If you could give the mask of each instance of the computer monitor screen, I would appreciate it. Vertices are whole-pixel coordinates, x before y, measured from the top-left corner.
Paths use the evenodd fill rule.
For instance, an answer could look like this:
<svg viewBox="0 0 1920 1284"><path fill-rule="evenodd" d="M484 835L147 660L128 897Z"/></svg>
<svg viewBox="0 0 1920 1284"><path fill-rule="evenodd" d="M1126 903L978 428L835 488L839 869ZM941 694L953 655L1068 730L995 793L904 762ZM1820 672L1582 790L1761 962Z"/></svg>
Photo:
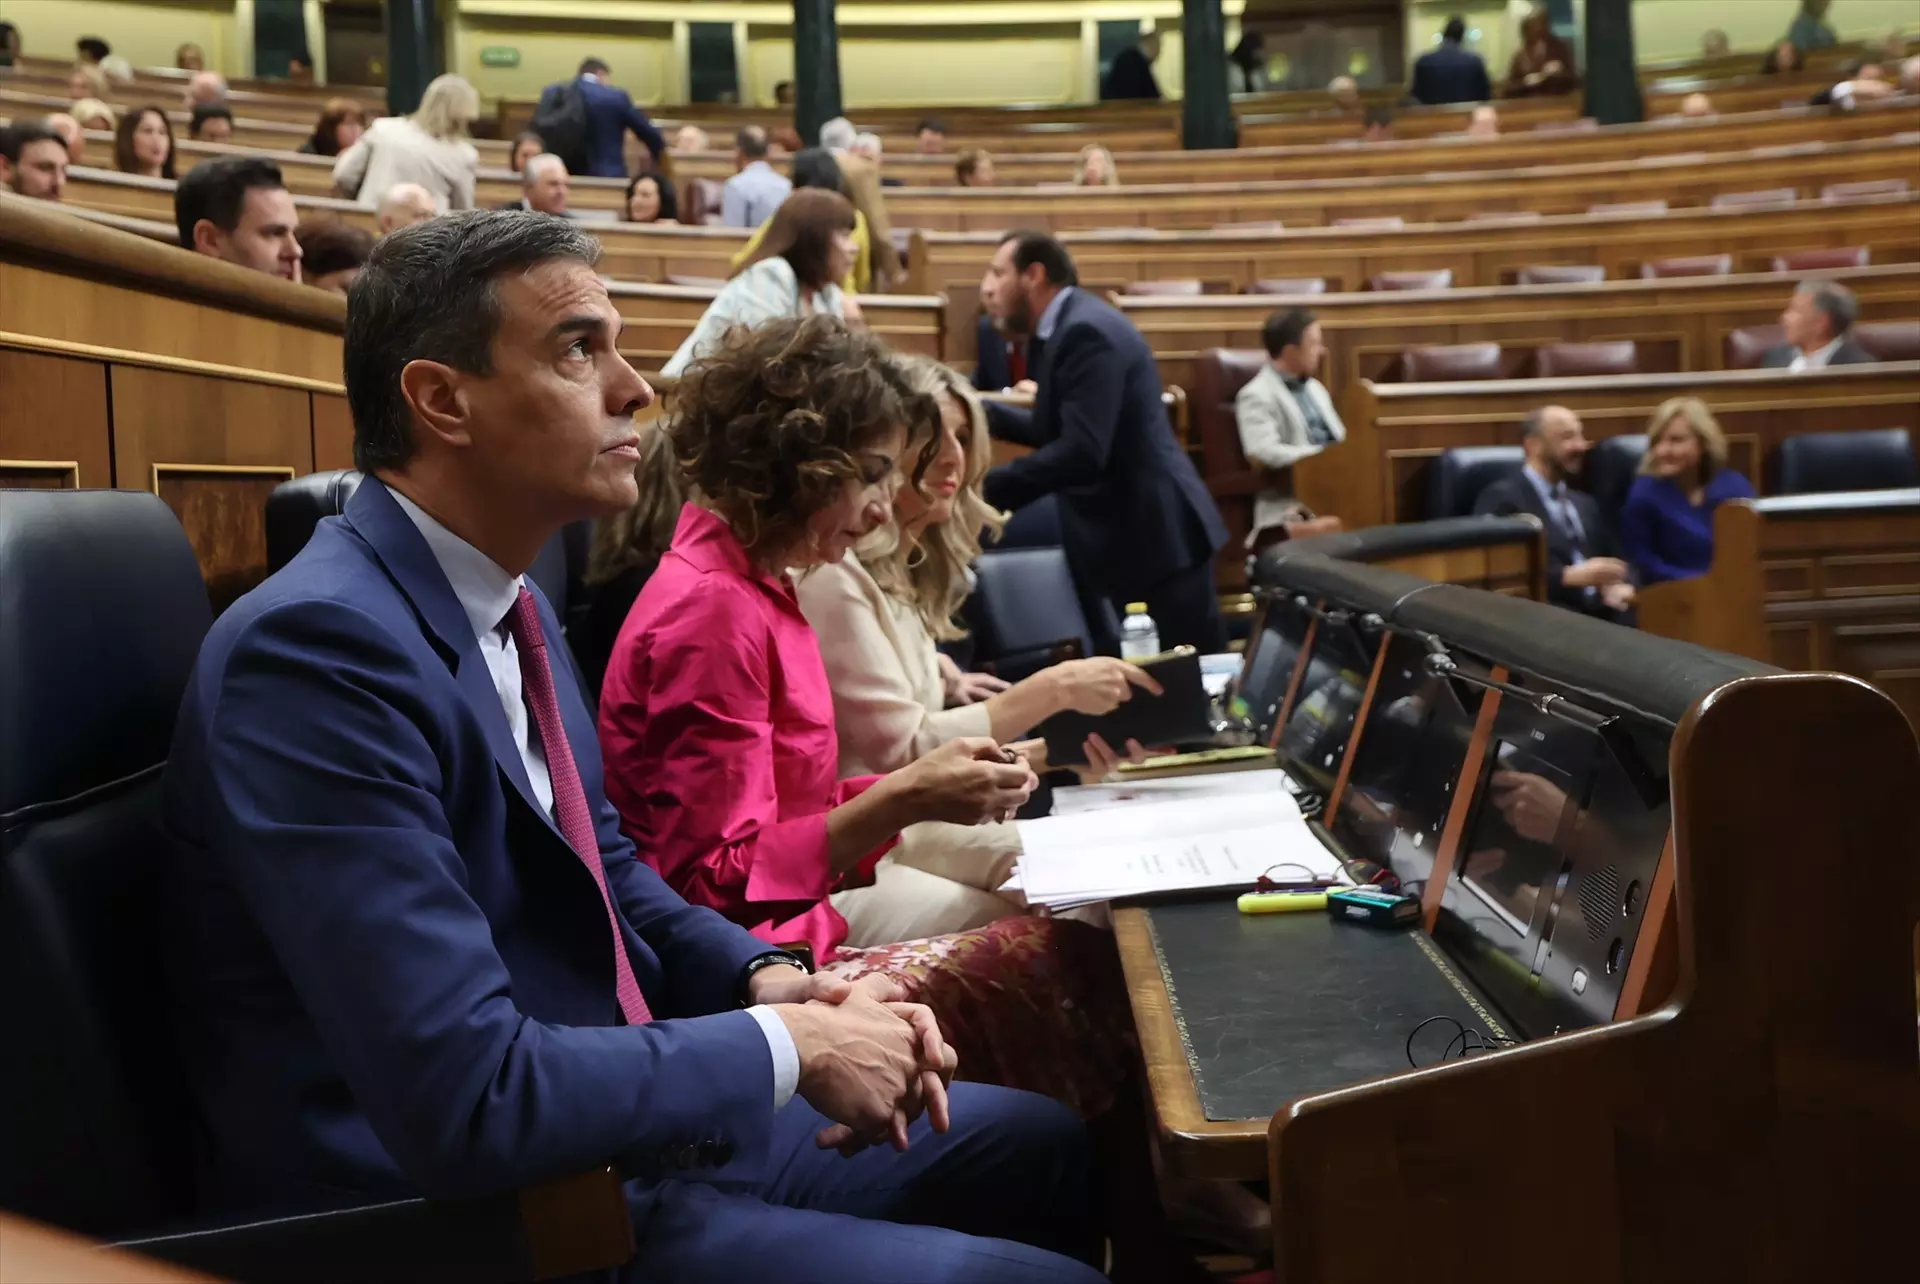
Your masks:
<svg viewBox="0 0 1920 1284"><path fill-rule="evenodd" d="M1640 911L1663 849L1667 822L1664 794L1650 803L1630 777L1621 753L1643 762L1657 746L1616 729L1612 744L1595 729L1548 715L1515 698L1502 699L1479 779L1473 805L1443 898L1435 933L1524 1038L1611 1020L1639 926Z"/></svg>
<svg viewBox="0 0 1920 1284"><path fill-rule="evenodd" d="M1417 639L1392 632L1376 689L1356 748L1346 790L1329 824L1346 857L1371 861L1391 869L1417 895L1431 870L1470 742L1482 693L1432 673L1425 664L1426 647Z"/></svg>
<svg viewBox="0 0 1920 1284"><path fill-rule="evenodd" d="M1353 618L1322 621L1315 631L1307 667L1298 695L1276 742L1283 764L1295 779L1326 795L1333 788L1365 694L1381 634L1362 631Z"/></svg>
<svg viewBox="0 0 1920 1284"><path fill-rule="evenodd" d="M1251 640L1237 691L1258 744L1268 743L1295 670L1308 626L1308 616L1292 604L1290 595L1274 599L1264 610Z"/></svg>

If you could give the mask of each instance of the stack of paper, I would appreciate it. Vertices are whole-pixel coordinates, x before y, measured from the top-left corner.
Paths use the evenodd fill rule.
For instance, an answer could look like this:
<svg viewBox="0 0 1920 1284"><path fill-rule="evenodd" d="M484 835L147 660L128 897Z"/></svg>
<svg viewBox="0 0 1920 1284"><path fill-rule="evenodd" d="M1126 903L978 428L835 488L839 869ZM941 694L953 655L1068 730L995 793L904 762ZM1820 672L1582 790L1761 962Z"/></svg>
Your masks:
<svg viewBox="0 0 1920 1284"><path fill-rule="evenodd" d="M1274 867L1277 878L1305 879L1309 873L1344 878L1338 861L1312 833L1291 797L1277 788L1260 791L1168 798L1019 822L1023 847L1014 882L1031 903L1063 909L1092 902L1216 888L1250 890L1258 876Z"/></svg>
<svg viewBox="0 0 1920 1284"><path fill-rule="evenodd" d="M1241 772L1161 777L1139 780L1121 780L1098 784L1055 788L1049 817L1060 817L1124 806L1135 807L1183 798L1220 797L1254 794L1290 793L1286 774L1277 768Z"/></svg>

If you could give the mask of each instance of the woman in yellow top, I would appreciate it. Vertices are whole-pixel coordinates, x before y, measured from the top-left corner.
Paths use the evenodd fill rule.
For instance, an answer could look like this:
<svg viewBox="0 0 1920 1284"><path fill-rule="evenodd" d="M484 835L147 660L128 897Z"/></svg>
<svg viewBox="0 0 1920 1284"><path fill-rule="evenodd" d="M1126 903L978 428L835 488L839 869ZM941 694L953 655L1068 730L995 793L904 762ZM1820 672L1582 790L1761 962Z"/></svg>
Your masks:
<svg viewBox="0 0 1920 1284"><path fill-rule="evenodd" d="M791 175L793 189L822 188L851 199L838 163L831 152L823 147L798 151L793 157ZM871 292L872 280L870 233L864 216L856 207L853 239L858 249L851 268L839 284L844 293L854 294ZM755 253L772 220L770 219L755 230L741 251L734 256L731 265L737 272Z"/></svg>

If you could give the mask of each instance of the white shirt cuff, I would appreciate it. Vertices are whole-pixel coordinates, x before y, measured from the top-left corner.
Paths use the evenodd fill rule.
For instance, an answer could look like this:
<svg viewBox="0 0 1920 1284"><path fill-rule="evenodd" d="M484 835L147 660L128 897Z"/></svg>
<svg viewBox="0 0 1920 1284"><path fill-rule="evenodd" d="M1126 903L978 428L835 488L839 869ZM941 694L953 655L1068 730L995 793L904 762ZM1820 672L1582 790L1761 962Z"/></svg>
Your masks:
<svg viewBox="0 0 1920 1284"><path fill-rule="evenodd" d="M784 1107L796 1092L800 1070L797 1048L782 1019L769 1007L756 1005L745 1009L759 1024L767 1041L772 1060L774 1087L772 1104L775 1111Z"/></svg>

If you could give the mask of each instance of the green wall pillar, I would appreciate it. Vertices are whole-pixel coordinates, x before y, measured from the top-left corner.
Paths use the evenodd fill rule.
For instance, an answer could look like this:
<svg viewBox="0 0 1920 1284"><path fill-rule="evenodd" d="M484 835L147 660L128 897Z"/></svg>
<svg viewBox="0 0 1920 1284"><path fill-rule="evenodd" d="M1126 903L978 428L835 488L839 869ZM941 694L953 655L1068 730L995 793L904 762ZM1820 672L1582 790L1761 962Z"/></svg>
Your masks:
<svg viewBox="0 0 1920 1284"><path fill-rule="evenodd" d="M1190 149L1234 148L1238 137L1229 97L1226 68L1225 29L1220 0L1183 0L1183 50L1184 96L1182 123L1183 147Z"/></svg>
<svg viewBox="0 0 1920 1284"><path fill-rule="evenodd" d="M794 0L793 40L795 71L795 126L805 147L817 146L821 124L843 114L834 0Z"/></svg>
<svg viewBox="0 0 1920 1284"><path fill-rule="evenodd" d="M1585 114L1605 125L1640 122L1644 117L1644 104L1636 69L1630 0L1587 0L1585 24L1586 35Z"/></svg>
<svg viewBox="0 0 1920 1284"><path fill-rule="evenodd" d="M444 71L442 31L434 0L386 0L385 12L388 53L388 110L395 114L409 113L416 109L427 84Z"/></svg>

